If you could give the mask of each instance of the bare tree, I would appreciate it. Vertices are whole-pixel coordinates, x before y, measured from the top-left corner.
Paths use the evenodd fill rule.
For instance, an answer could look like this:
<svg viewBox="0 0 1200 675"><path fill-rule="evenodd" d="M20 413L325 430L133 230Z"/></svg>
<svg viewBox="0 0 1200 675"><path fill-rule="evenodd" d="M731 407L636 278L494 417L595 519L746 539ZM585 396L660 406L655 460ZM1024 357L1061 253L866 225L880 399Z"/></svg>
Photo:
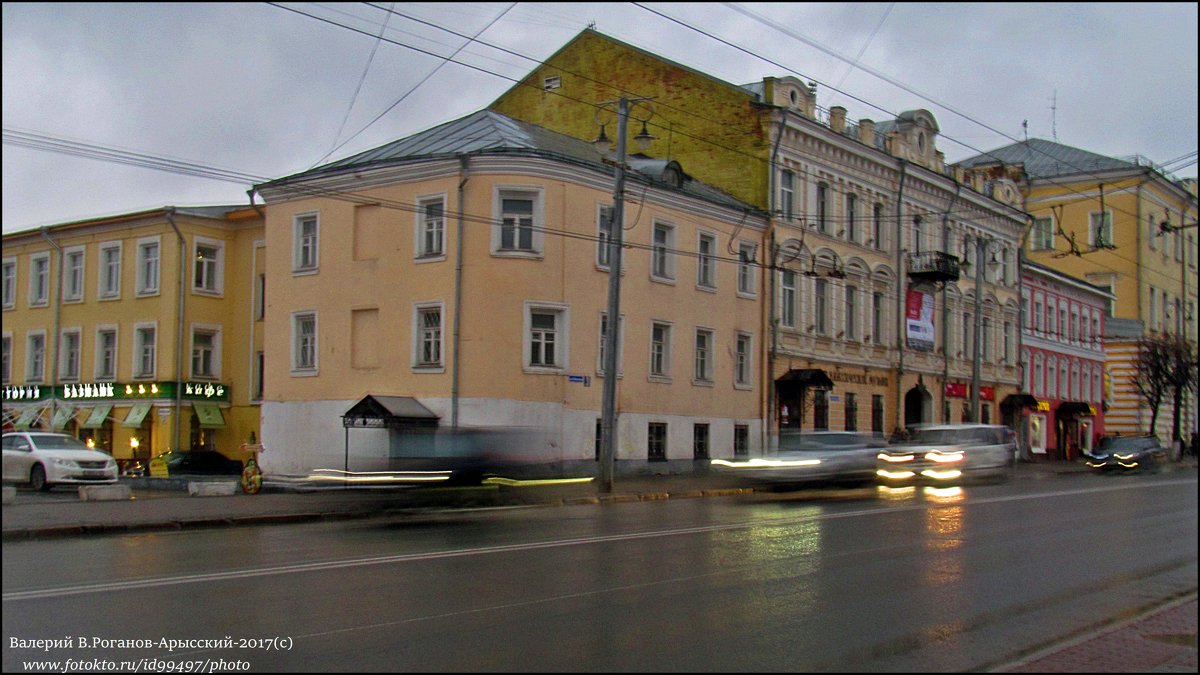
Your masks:
<svg viewBox="0 0 1200 675"><path fill-rule="evenodd" d="M1142 337L1138 342L1137 373L1135 384L1142 399L1152 411L1149 432L1154 435L1159 414L1159 409L1171 384L1171 374L1173 366L1172 352L1173 348L1172 341L1166 338L1151 335Z"/></svg>
<svg viewBox="0 0 1200 675"><path fill-rule="evenodd" d="M1180 336L1176 336L1170 342L1168 382L1173 394L1173 423L1172 440L1180 442L1183 448L1183 441L1181 425L1181 415L1183 398L1187 392L1196 388L1197 382L1197 358L1193 344Z"/></svg>

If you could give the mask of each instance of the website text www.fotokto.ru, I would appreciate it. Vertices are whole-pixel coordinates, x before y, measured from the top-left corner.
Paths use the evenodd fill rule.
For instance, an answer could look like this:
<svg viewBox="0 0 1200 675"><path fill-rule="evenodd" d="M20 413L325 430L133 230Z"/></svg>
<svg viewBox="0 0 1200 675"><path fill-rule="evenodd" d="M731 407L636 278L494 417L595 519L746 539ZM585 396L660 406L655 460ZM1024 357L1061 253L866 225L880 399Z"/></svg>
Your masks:
<svg viewBox="0 0 1200 675"><path fill-rule="evenodd" d="M141 672L164 673L212 673L250 671L250 662L242 660L207 659L175 659L145 658L130 660L97 659L68 659L64 661L22 661L22 667L25 672L67 673L86 672Z"/></svg>

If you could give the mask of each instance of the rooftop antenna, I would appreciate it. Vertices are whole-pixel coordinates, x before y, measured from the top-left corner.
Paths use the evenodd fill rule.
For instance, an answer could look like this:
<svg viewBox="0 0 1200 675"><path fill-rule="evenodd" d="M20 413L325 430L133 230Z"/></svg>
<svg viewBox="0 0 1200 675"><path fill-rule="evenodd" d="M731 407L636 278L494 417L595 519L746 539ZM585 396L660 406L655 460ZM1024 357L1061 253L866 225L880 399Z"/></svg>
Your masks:
<svg viewBox="0 0 1200 675"><path fill-rule="evenodd" d="M1052 114L1052 136L1054 141L1057 142L1056 123L1056 108L1057 90L1055 90L1053 95L1051 108Z"/></svg>
<svg viewBox="0 0 1200 675"><path fill-rule="evenodd" d="M1024 135L1024 139L1027 143L1028 139L1028 119L1024 119L1022 124Z"/></svg>

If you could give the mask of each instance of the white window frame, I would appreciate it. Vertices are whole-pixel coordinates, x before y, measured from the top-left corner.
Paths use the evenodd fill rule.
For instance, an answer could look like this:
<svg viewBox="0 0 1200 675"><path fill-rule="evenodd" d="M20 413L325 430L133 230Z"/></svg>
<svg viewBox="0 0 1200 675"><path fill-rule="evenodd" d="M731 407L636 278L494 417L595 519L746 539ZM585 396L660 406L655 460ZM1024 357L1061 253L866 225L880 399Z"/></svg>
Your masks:
<svg viewBox="0 0 1200 675"><path fill-rule="evenodd" d="M605 335L607 312L601 311L598 315L597 327L598 333L598 340L596 373L599 377L604 377L604 359L606 346ZM623 377L623 353L625 317L622 313L618 320L617 351L617 378Z"/></svg>
<svg viewBox="0 0 1200 675"><path fill-rule="evenodd" d="M47 350L46 331L42 329L27 330L26 336L25 381L30 384L39 384L46 381L46 356ZM40 348L34 349L34 340L40 340Z"/></svg>
<svg viewBox="0 0 1200 675"><path fill-rule="evenodd" d="M290 375L295 376L316 376L319 372L319 318L317 310L296 310L291 313L290 318ZM305 344L301 341L307 336L301 334L299 330L301 322L311 319L312 328L310 344ZM311 351L311 363L301 361L301 351Z"/></svg>
<svg viewBox="0 0 1200 675"><path fill-rule="evenodd" d="M115 324L102 324L95 327L94 370L94 378L99 381L106 381L110 382L115 380L119 355L119 326ZM106 371L104 367L106 352L101 335L112 335L111 352L108 356L111 369Z"/></svg>
<svg viewBox="0 0 1200 675"><path fill-rule="evenodd" d="M412 348L411 361L413 370L421 372L445 372L445 303L441 301L423 301L414 303L413 308L412 333ZM437 311L438 321L436 328L436 339L434 347L436 351L436 359L427 361L424 357L429 329L425 326L424 317L433 311Z"/></svg>
<svg viewBox="0 0 1200 675"><path fill-rule="evenodd" d="M1029 244L1031 251L1039 251L1054 250L1055 246L1055 238L1056 230L1053 216L1041 216L1035 218ZM1043 230L1039 227L1043 222L1046 228Z"/></svg>
<svg viewBox="0 0 1200 675"><path fill-rule="evenodd" d="M712 291L717 289L717 282L716 278L717 268L715 256L718 239L717 235L708 231L698 231L697 236L697 274L696 285L699 290ZM705 249L707 243L707 252Z"/></svg>
<svg viewBox="0 0 1200 675"><path fill-rule="evenodd" d="M292 275L314 274L319 272L320 262L320 213L315 211L294 214L292 221ZM310 237L305 231L305 227L308 223L312 223L312 233Z"/></svg>
<svg viewBox="0 0 1200 675"><path fill-rule="evenodd" d="M651 255L651 263L650 276L653 281L673 284L675 280L675 254L676 228L674 224L666 221L655 219L652 228ZM660 231L663 235L661 243L659 235Z"/></svg>
<svg viewBox="0 0 1200 675"><path fill-rule="evenodd" d="M661 382L670 382L672 377L673 329L673 322L652 319L649 334L649 347L648 376L650 381ZM662 341L656 340L656 329L661 329Z"/></svg>
<svg viewBox="0 0 1200 675"><path fill-rule="evenodd" d="M745 298L757 298L757 287L753 264L757 250L757 245L753 242L739 240L737 249L738 253L738 271L737 296Z"/></svg>
<svg viewBox="0 0 1200 675"><path fill-rule="evenodd" d="M86 250L85 246L73 246L63 248L63 303L83 303L85 291L85 283Z"/></svg>
<svg viewBox="0 0 1200 675"><path fill-rule="evenodd" d="M797 292L797 284L798 276L794 270L785 269L780 271L780 323L783 327L796 328Z"/></svg>
<svg viewBox="0 0 1200 675"><path fill-rule="evenodd" d="M152 379L156 377L158 353L157 348L157 322L137 322L133 328L133 336L132 371L133 379L138 380ZM149 345L151 362L150 372L145 371L147 344L145 339L148 330L154 344Z"/></svg>
<svg viewBox="0 0 1200 675"><path fill-rule="evenodd" d="M560 374L569 368L570 322L570 305L559 303L536 301L524 301L522 351L521 357L524 371L529 374ZM549 364L534 364L531 359L533 346L533 314L551 314L555 319L554 334L554 362Z"/></svg>
<svg viewBox="0 0 1200 675"><path fill-rule="evenodd" d="M30 277L28 297L30 307L43 307L49 305L50 285L50 252L45 252L30 255ZM39 263L45 264L39 272Z"/></svg>
<svg viewBox="0 0 1200 675"><path fill-rule="evenodd" d="M544 189L540 186L498 185L493 188L493 223L491 241L491 255L496 256L541 259L544 251ZM506 199L531 201L530 248L520 248L520 225L516 225L513 232L514 246L510 248L502 248L505 216L503 203Z"/></svg>
<svg viewBox="0 0 1200 675"><path fill-rule="evenodd" d="M419 196L416 201L418 207L414 216L414 246L415 258L419 261L434 261L446 259L446 246L447 236L446 219L448 197L446 193ZM441 209L440 215L436 217L431 217L428 211L429 207L439 205Z"/></svg>
<svg viewBox="0 0 1200 675"><path fill-rule="evenodd" d="M694 334L693 385L714 385L715 361L716 354L715 343L716 330L708 327L697 327ZM702 348L701 341L705 343Z"/></svg>
<svg viewBox="0 0 1200 675"><path fill-rule="evenodd" d="M847 341L859 341L859 313L861 312L859 300L860 295L858 286L850 284L846 284L843 289L844 319L844 339Z"/></svg>
<svg viewBox="0 0 1200 675"><path fill-rule="evenodd" d="M733 373L735 389L748 390L753 389L754 355L753 335L747 332L737 331L735 335L734 366Z"/></svg>
<svg viewBox="0 0 1200 675"><path fill-rule="evenodd" d="M194 236L192 250L192 293L210 296L223 296L224 280L225 242L220 240ZM211 260L207 258L201 259L200 254L201 247L215 250L215 257ZM203 261L203 274L200 273Z"/></svg>
<svg viewBox="0 0 1200 675"><path fill-rule="evenodd" d="M858 205L858 198L856 193L849 193L845 195L844 205L845 204L845 238L852 243L858 244L860 239L858 229L859 225L859 221L857 217Z"/></svg>
<svg viewBox="0 0 1200 675"><path fill-rule="evenodd" d="M883 202L875 202L872 208L872 245L877 250L883 250L885 245L886 223L886 208Z"/></svg>
<svg viewBox="0 0 1200 675"><path fill-rule="evenodd" d="M829 308L831 301L831 286L826 279L819 278L814 280L813 291L813 326L815 335L825 336L829 335Z"/></svg>
<svg viewBox="0 0 1200 675"><path fill-rule="evenodd" d="M216 381L221 379L222 371L222 326L218 324L191 323L189 336L190 372L193 379L209 381ZM207 335L212 337L210 360L211 372L206 374L197 371L196 367L197 351L197 334Z"/></svg>
<svg viewBox="0 0 1200 675"><path fill-rule="evenodd" d="M3 302L3 309L7 310L15 308L15 304L17 279L17 261L16 257L4 257L2 263L2 273L0 273L0 284L2 284Z"/></svg>
<svg viewBox="0 0 1200 675"><path fill-rule="evenodd" d="M1104 244L1107 246L1115 246L1115 242L1112 239L1114 232L1113 213L1111 209L1106 209L1102 215L1100 211L1094 211L1089 214L1088 227L1088 244L1090 248L1096 248L1096 239L1097 229L1096 222L1098 217L1102 217L1102 224L1099 229L1103 230L1104 238Z"/></svg>
<svg viewBox="0 0 1200 675"><path fill-rule="evenodd" d="M158 295L161 291L161 281L163 249L161 243L161 236L138 238L136 246L136 296L143 297ZM150 260L147 256L147 252L152 246L155 252L152 268L149 264Z"/></svg>
<svg viewBox="0 0 1200 675"><path fill-rule="evenodd" d="M793 220L795 215L795 172L786 169L781 171L780 186L780 215L782 219L789 222Z"/></svg>
<svg viewBox="0 0 1200 675"><path fill-rule="evenodd" d="M63 382L79 382L82 376L81 365L83 347L81 327L76 326L65 328L60 331L59 354L59 364L58 381ZM69 337L74 339L73 349L69 345Z"/></svg>
<svg viewBox="0 0 1200 675"><path fill-rule="evenodd" d="M97 295L100 300L106 300L119 299L121 294L122 258L122 241L100 243L98 248L99 256L97 284ZM116 251L115 266L110 266L106 256L109 251ZM114 269L113 284L109 284L110 279L108 273L110 268Z"/></svg>
<svg viewBox="0 0 1200 675"><path fill-rule="evenodd" d="M595 262L597 269L605 271L610 270L609 251L610 239L612 235L612 225L613 205L597 203L596 208L596 233L597 239L596 258Z"/></svg>

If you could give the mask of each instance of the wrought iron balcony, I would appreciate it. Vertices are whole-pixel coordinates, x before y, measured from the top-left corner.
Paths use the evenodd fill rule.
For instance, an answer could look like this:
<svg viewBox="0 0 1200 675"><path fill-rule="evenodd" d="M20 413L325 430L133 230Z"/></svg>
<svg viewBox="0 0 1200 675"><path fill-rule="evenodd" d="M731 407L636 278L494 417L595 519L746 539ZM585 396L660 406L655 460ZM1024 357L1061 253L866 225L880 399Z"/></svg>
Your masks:
<svg viewBox="0 0 1200 675"><path fill-rule="evenodd" d="M960 276L959 259L953 255L939 251L929 251L908 254L908 274L911 279L935 282L957 281Z"/></svg>

